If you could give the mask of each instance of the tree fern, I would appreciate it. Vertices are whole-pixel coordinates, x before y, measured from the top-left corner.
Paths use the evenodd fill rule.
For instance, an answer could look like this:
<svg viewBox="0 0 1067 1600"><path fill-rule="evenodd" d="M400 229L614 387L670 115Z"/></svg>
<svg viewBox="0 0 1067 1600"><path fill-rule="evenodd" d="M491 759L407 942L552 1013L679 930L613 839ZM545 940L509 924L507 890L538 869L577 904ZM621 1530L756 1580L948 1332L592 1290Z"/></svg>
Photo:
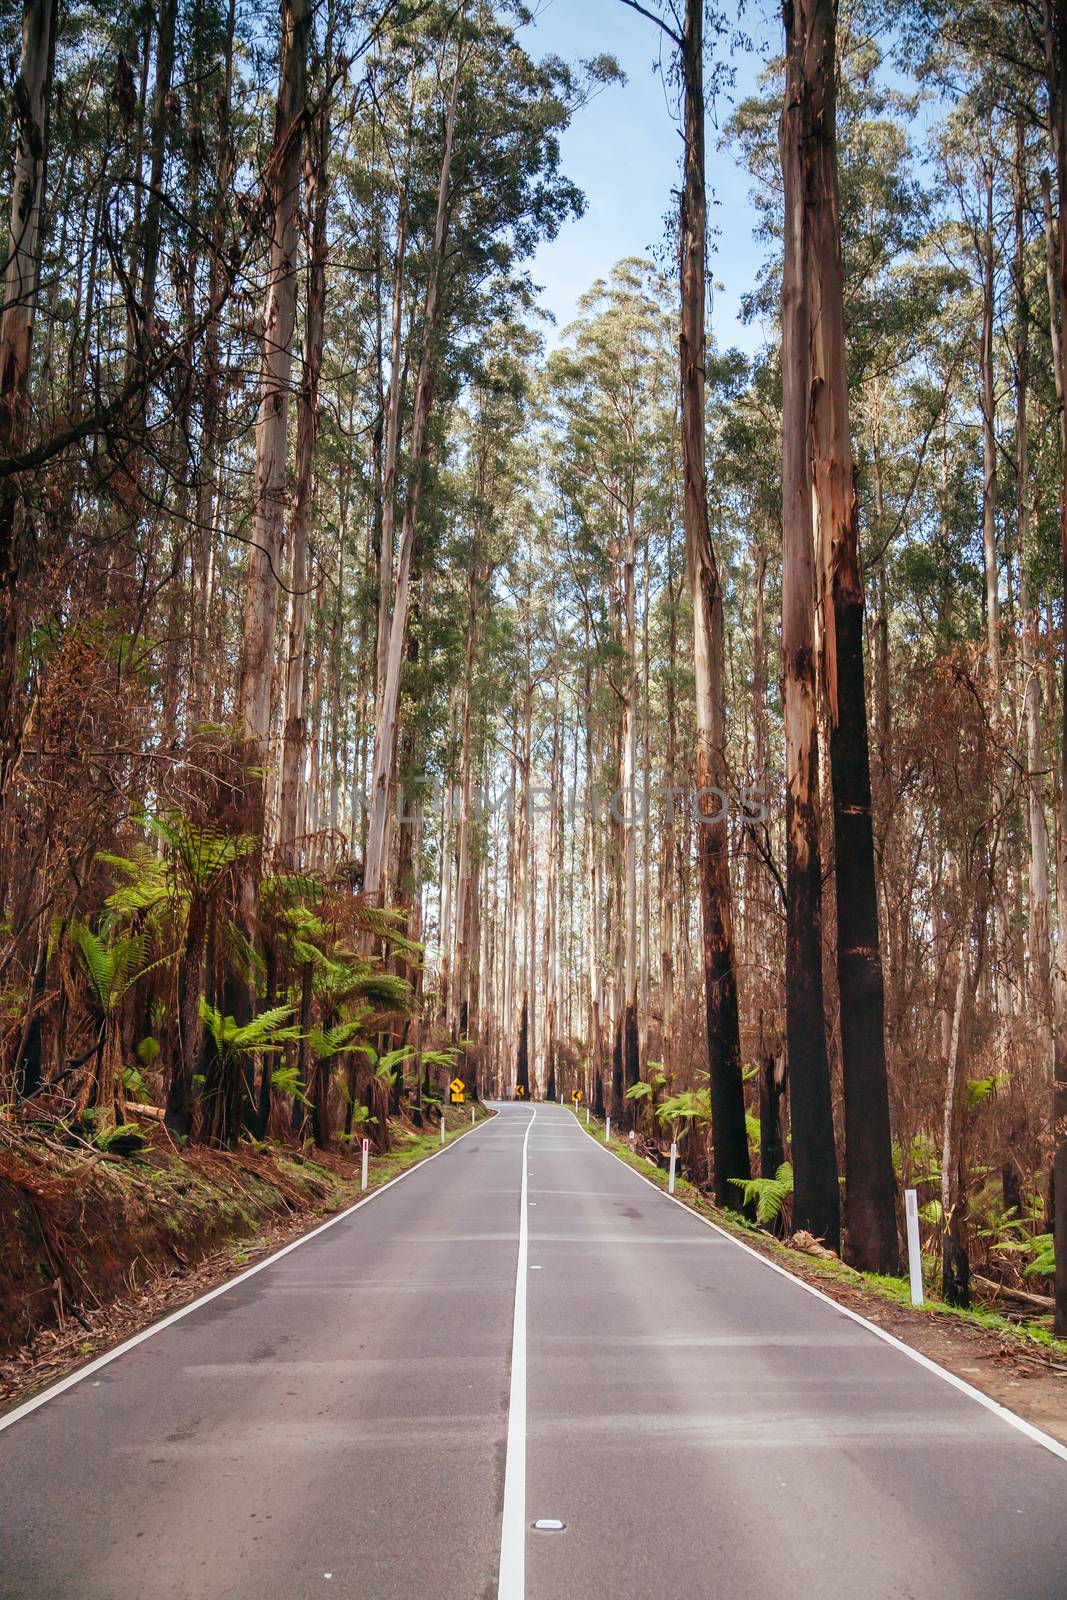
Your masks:
<svg viewBox="0 0 1067 1600"><path fill-rule="evenodd" d="M127 916L146 913L171 905L175 897L173 877L167 862L150 850L144 848L128 858L107 852L98 852L96 859L110 868L115 875L124 881L107 897L105 904L110 911Z"/></svg>
<svg viewBox="0 0 1067 1600"><path fill-rule="evenodd" d="M761 1177L746 1179L730 1178L729 1182L743 1189L743 1206L747 1208L755 1203L756 1221L764 1225L772 1223L779 1218L792 1195L794 1186L792 1165L788 1162L782 1162L772 1179Z"/></svg>
<svg viewBox="0 0 1067 1600"><path fill-rule="evenodd" d="M112 925L105 923L98 935L85 923L75 919L69 926L69 936L81 955L94 999L101 1012L108 1013L113 1010L131 985L151 968L146 962L146 939L143 933L121 934L109 939Z"/></svg>
<svg viewBox="0 0 1067 1600"><path fill-rule="evenodd" d="M315 974L315 990L322 1000L327 1011L337 1009L354 1001L361 1001L378 1009L405 1011L409 1009L413 998L413 989L406 980L362 962L325 958L317 967Z"/></svg>
<svg viewBox="0 0 1067 1600"><path fill-rule="evenodd" d="M217 829L196 824L183 817L178 811L172 809L158 814L147 813L143 819L145 826L162 840L165 848L180 866L192 884L201 888L209 887L214 880L254 848L254 841L250 835L232 835Z"/></svg>
<svg viewBox="0 0 1067 1600"><path fill-rule="evenodd" d="M311 1102L306 1092L306 1086L299 1076L298 1069L294 1066L284 1066L276 1069L271 1075L271 1083L274 1090L292 1096L305 1106L309 1106Z"/></svg>
<svg viewBox="0 0 1067 1600"><path fill-rule="evenodd" d="M461 1053L458 1047L453 1046L443 1050L423 1050L422 1059L424 1065L454 1071L460 1063L460 1057Z"/></svg>
<svg viewBox="0 0 1067 1600"><path fill-rule="evenodd" d="M696 1125L709 1126L711 1119L709 1090L703 1089L698 1091L686 1090L665 1099L657 1108L657 1116L661 1124L665 1126L669 1124L676 1130L685 1121Z"/></svg>
<svg viewBox="0 0 1067 1600"><path fill-rule="evenodd" d="M309 1047L317 1060L322 1061L330 1059L345 1049L354 1049L373 1058L375 1053L370 1045L364 1044L353 1045L352 1042L362 1027L362 1019L354 1018L324 1030L313 1026L307 1036Z"/></svg>
<svg viewBox="0 0 1067 1600"><path fill-rule="evenodd" d="M423 944L409 938L403 930L407 919L407 913L401 909L360 905L357 912L357 920L363 929L381 939L396 953L402 956L410 965L421 967L424 955Z"/></svg>
<svg viewBox="0 0 1067 1600"><path fill-rule="evenodd" d="M279 1049L285 1043L300 1037L299 1026L288 1023L294 1009L288 1005L271 1008L260 1013L247 1024L238 1025L233 1016L224 1016L202 997L199 1003L200 1017L222 1056L254 1051L265 1052Z"/></svg>

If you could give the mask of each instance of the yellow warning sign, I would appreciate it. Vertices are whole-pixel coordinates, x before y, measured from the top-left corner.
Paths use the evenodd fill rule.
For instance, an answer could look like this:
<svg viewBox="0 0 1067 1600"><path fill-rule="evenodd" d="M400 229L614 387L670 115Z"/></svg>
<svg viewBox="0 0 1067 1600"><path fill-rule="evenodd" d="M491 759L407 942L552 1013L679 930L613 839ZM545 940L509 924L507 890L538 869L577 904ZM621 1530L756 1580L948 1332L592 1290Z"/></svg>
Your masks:
<svg viewBox="0 0 1067 1600"><path fill-rule="evenodd" d="M571 1090L571 1099L572 1103L581 1103L583 1096L581 1089L576 1089Z"/></svg>
<svg viewBox="0 0 1067 1600"><path fill-rule="evenodd" d="M526 1092L525 1086L521 1083L517 1083L515 1089L515 1099L524 1099Z"/></svg>
<svg viewBox="0 0 1067 1600"><path fill-rule="evenodd" d="M465 1082L457 1077L451 1081L449 1086L451 1093L451 1099L453 1104L463 1103L465 1087Z"/></svg>

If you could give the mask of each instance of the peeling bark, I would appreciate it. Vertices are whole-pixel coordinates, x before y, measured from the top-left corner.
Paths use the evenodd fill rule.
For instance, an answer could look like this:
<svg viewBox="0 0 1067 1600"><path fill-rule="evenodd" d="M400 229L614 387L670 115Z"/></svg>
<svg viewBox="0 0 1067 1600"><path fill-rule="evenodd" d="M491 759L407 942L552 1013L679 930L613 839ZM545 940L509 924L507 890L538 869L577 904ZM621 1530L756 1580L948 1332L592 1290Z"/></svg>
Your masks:
<svg viewBox="0 0 1067 1600"><path fill-rule="evenodd" d="M693 606L696 716L695 781L701 800L697 830L708 1052L709 1058L715 1198L720 1205L737 1202L732 1180L751 1176L743 1094L728 829L725 803L713 814L708 791L727 792L722 588L709 523L705 453L705 276L706 230L702 0L687 0L682 55L685 148L683 193L680 220L681 272L681 324L679 342L687 570Z"/></svg>

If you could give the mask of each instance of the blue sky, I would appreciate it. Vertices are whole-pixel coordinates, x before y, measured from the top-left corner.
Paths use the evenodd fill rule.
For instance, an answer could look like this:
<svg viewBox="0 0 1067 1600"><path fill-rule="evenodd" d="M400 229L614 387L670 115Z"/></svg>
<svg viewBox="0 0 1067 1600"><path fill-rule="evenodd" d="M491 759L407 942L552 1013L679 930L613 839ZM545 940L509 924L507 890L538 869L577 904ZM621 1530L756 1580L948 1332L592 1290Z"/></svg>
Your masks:
<svg viewBox="0 0 1067 1600"><path fill-rule="evenodd" d="M604 53L614 54L626 75L627 85L607 88L575 117L562 142L563 168L587 195L586 216L566 226L555 241L542 245L533 262L532 277L543 286L542 304L556 316L559 330L573 317L579 295L623 257L664 251L666 218L678 180L680 138L663 80L653 69L660 56L660 33L653 25L615 0L533 0L538 19L526 32L526 46L535 57L553 53L571 61ZM761 252L752 237L755 214L749 199L750 180L728 151L719 151L716 125L729 116L729 103L709 110L707 137L709 187L717 201L711 223L721 231L710 264L716 283L712 331L720 347L736 346L752 353L764 340L763 330L739 320L740 297L754 282ZM749 30L758 36L762 48L755 54L736 57L737 81L730 100L749 93L767 57L779 44L778 8L761 4L746 17Z"/></svg>

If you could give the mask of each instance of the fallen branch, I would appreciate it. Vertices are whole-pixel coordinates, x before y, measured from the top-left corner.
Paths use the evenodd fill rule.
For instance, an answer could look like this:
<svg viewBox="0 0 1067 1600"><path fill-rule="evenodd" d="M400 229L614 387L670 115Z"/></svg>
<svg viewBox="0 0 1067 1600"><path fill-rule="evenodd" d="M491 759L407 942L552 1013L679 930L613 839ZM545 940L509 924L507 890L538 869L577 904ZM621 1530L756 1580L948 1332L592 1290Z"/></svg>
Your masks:
<svg viewBox="0 0 1067 1600"><path fill-rule="evenodd" d="M992 1280L972 1271L970 1277L972 1283L996 1297L1000 1297L1044 1313L1055 1311L1055 1301L1053 1297L1029 1292Z"/></svg>

